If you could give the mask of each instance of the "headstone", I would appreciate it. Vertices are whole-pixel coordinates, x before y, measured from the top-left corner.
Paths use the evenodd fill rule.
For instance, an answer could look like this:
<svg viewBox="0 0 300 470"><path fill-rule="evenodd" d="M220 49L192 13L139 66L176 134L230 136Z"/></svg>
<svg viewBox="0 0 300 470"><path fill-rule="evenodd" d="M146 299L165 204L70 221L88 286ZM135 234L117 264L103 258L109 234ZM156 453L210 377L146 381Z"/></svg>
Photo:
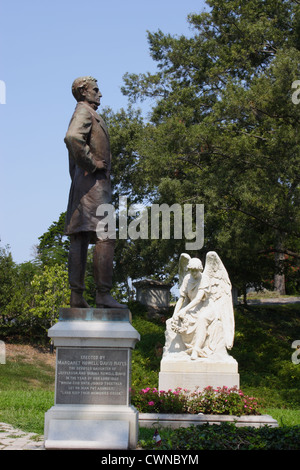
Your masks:
<svg viewBox="0 0 300 470"><path fill-rule="evenodd" d="M210 386L215 387L239 387L238 362L227 352L232 348L234 339L234 314L231 283L226 270L219 256L214 252L207 252L204 271L201 261L197 258L192 258L186 253L181 254L179 262L179 277L180 297L176 304L172 318L168 319L166 323L165 342L160 368L159 379L159 390L182 388L192 391Z"/></svg>
<svg viewBox="0 0 300 470"><path fill-rule="evenodd" d="M163 282L155 280L146 279L144 280L138 281L133 284L136 289L136 300L152 310L161 310L168 309L170 305L170 290L172 286L171 284L167 284Z"/></svg>
<svg viewBox="0 0 300 470"><path fill-rule="evenodd" d="M138 412L130 403L131 352L140 337L138 332L132 327L130 311L126 309L61 308L59 320L47 333L52 339L56 348L56 364L55 405L45 413L45 449L134 449L137 443L138 431Z"/></svg>

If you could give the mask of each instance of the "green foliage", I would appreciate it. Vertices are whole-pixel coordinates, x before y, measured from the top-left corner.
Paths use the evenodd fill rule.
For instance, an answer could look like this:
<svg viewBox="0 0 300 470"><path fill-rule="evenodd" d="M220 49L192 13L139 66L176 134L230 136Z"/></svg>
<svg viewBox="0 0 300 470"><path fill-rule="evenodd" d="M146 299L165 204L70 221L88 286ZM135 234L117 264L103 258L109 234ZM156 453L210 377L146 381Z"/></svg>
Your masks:
<svg viewBox="0 0 300 470"><path fill-rule="evenodd" d="M186 393L180 389L164 391L160 391L155 388L148 387L138 391L132 389L131 396L131 403L137 408L139 412L144 413L188 413L188 401Z"/></svg>
<svg viewBox="0 0 300 470"><path fill-rule="evenodd" d="M264 399L264 406L272 407L299 408L300 404L298 390L300 386L300 372L299 365L292 362L293 349L291 347L294 340L300 338L300 304L278 305L252 306L247 308L239 307L235 312L236 331L234 344L231 354L238 361L242 387L245 392ZM259 395L255 392L260 389Z"/></svg>
<svg viewBox="0 0 300 470"><path fill-rule="evenodd" d="M0 307L0 334L5 337L12 336L19 336L26 331L30 334L31 319L29 314L29 310L32 299L32 291L31 282L34 275L39 271L39 267L35 263L26 262L19 265L14 263L10 252L1 250L0 257L0 277L2 277L2 282L0 285L0 296L2 300Z"/></svg>
<svg viewBox="0 0 300 470"><path fill-rule="evenodd" d="M136 344L135 348L132 352L132 368L131 385L133 389L139 389L145 387L145 385L155 387L157 383L158 373L161 357L162 348L164 344L164 323L160 322L155 322L147 318L144 307L137 302L129 302L128 305L132 314L132 324L141 336L142 340Z"/></svg>
<svg viewBox="0 0 300 470"><path fill-rule="evenodd" d="M164 450L264 450L300 450L300 426L285 426L277 428L273 428L266 426L260 428L246 427L238 427L233 423L222 423L218 425L204 424L200 426L193 426L186 428L180 428L172 430L168 430L163 429L159 431L162 441L159 449ZM145 449L152 449L156 448L153 439L153 430L143 430L140 436L140 444Z"/></svg>
<svg viewBox="0 0 300 470"><path fill-rule="evenodd" d="M3 283L0 287L0 297L3 303L0 306L0 333L3 338L13 338L18 341L20 338L32 341L44 343L48 341L46 331L57 319L59 308L68 305L69 297L70 293L68 283L68 276L65 266L56 263L47 265L43 265L33 262L28 262L17 265L12 261L11 253L2 251L0 254L0 276L3 275Z"/></svg>
<svg viewBox="0 0 300 470"><path fill-rule="evenodd" d="M137 142L144 126L143 120L139 110L135 111L131 106L126 111L123 109L115 113L108 107L103 110L102 115L109 129L112 157L112 172L113 194L113 202L117 204L120 196L127 196L129 204L140 202L147 193L147 189L142 184L142 179L139 166L140 155L137 151Z"/></svg>
<svg viewBox="0 0 300 470"><path fill-rule="evenodd" d="M255 397L249 396L244 393L236 387L230 388L225 386L214 389L211 387L207 387L202 391L197 391L192 394L190 399L189 408L188 408L190 412L195 414L199 413L208 414L220 414L241 416L242 415L255 415L260 414L260 410L261 406Z"/></svg>
<svg viewBox="0 0 300 470"><path fill-rule="evenodd" d="M40 324L46 331L55 322L58 317L58 311L60 307L67 307L69 303L70 292L68 282L68 274L64 266L57 264L53 265L45 266L40 274L35 275L32 281L32 286L34 293L34 297L30 313L35 318L40 320Z"/></svg>
<svg viewBox="0 0 300 470"><path fill-rule="evenodd" d="M4 313L4 309L6 305L10 302L13 296L13 288L15 280L15 264L13 261L9 246L4 248L0 247L0 312L3 318Z"/></svg>
<svg viewBox="0 0 300 470"><path fill-rule="evenodd" d="M69 239L64 235L65 225L65 221L66 213L64 212L60 214L58 221L53 222L47 231L41 236L39 238L40 241L37 247L38 259L42 264L52 265L55 264L62 264L67 265L69 244Z"/></svg>
<svg viewBox="0 0 300 470"><path fill-rule="evenodd" d="M141 204L146 208L154 197L152 179L145 171L146 162L143 153L143 149L140 145L145 129L145 125L139 110L135 111L130 105L127 110L122 109L115 113L110 109L105 109L102 114L109 128L112 154L112 167L113 201L118 216L120 211L119 202L121 196L127 198L127 210L135 204ZM118 236L119 227L117 223L117 236L115 252L114 286L120 286L122 290L126 292L128 298L130 298L130 289L128 283L128 277L134 280L147 276L161 278L168 270L166 264L169 258L173 257L175 250L173 240L130 239L129 235L124 239ZM136 217L127 214L127 228Z"/></svg>

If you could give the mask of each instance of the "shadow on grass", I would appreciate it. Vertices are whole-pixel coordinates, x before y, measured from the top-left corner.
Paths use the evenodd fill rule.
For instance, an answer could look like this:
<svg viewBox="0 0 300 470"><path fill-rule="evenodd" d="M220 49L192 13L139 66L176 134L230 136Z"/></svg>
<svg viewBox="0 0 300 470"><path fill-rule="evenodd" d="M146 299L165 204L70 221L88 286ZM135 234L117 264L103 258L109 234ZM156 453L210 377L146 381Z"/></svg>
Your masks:
<svg viewBox="0 0 300 470"><path fill-rule="evenodd" d="M241 307L237 308L235 317L236 325L235 343L231 353L238 362L241 379L241 389L253 389L259 388L267 404L275 406L279 404L288 407L300 407L300 397L298 391L300 387L300 365L292 363L292 355L294 351L291 346L294 340L300 339L300 304L291 304L289 305L276 305L252 306L247 308Z"/></svg>

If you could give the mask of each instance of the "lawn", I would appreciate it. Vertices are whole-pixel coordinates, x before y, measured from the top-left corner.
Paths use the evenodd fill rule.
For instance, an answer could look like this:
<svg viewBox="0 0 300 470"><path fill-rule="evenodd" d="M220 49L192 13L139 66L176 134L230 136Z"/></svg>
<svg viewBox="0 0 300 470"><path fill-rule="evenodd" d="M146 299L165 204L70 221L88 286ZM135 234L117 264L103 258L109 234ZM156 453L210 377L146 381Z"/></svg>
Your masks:
<svg viewBox="0 0 300 470"><path fill-rule="evenodd" d="M263 404L263 412L272 415L278 422L280 426L289 426L300 425L300 365L292 363L292 343L300 338L300 304L237 307L235 315L236 323L235 343L231 353L239 363L240 387L246 394L254 396ZM46 350L26 345L7 344L6 364L0 364L0 421L8 423L23 430L43 434L44 414L54 403L55 355ZM165 323L166 317L151 321L138 304L131 304L133 324L142 337L132 354L132 386L136 389L157 386L159 368L164 340Z"/></svg>

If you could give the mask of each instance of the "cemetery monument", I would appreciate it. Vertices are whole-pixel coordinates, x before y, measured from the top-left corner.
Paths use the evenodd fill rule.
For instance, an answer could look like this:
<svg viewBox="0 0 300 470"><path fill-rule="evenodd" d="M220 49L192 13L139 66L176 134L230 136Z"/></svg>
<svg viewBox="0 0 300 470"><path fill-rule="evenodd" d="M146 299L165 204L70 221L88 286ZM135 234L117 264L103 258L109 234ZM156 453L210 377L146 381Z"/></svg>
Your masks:
<svg viewBox="0 0 300 470"><path fill-rule="evenodd" d="M101 204L111 204L111 183L110 179L111 157L108 130L101 116L96 113L101 96L96 80L91 77L80 77L73 82L72 92L77 102L65 139L69 154L69 167L71 183L66 221L66 234L70 236L70 245L68 269L71 292L70 308L61 308L59 312L59 321L49 329L48 334L56 347L55 405L46 412L44 436L46 449L125 449L136 447L138 432L138 412L130 403L130 394L131 352L140 336L131 323L131 315L127 307L118 303L110 294L112 283L114 247L114 237L105 236L105 231L98 230L102 217L98 215L98 209ZM93 261L95 283L97 288L96 301L96 308L91 308L84 298L84 280L88 248L90 244L95 244Z"/></svg>
<svg viewBox="0 0 300 470"><path fill-rule="evenodd" d="M180 297L176 304L173 316L166 322L165 343L159 377L159 390L175 389L179 387L192 391L197 388L202 389L208 386L219 387L226 386L230 387L239 386L238 362L227 353L233 346L235 327L231 283L224 265L215 251L207 252L204 271L200 259L191 257L185 253L181 254L179 262L179 277Z"/></svg>
<svg viewBox="0 0 300 470"><path fill-rule="evenodd" d="M69 196L66 219L66 227L65 232L70 238L70 244L68 266L71 294L70 307L89 308L88 304L82 296L85 288L84 278L89 244L95 244L93 260L94 277L97 290L96 299L96 307L121 308L125 307L111 297L110 292L112 285L114 249L115 239L110 236L105 237L105 232L100 238L98 229L104 216L97 215L98 207L103 204L112 204L112 192L110 175L111 169L111 154L108 130L103 119L96 111L100 104L101 94L96 80L91 77L82 77L73 81L72 92L77 101L77 105L69 125L65 140L69 153L69 170L72 181Z"/></svg>

